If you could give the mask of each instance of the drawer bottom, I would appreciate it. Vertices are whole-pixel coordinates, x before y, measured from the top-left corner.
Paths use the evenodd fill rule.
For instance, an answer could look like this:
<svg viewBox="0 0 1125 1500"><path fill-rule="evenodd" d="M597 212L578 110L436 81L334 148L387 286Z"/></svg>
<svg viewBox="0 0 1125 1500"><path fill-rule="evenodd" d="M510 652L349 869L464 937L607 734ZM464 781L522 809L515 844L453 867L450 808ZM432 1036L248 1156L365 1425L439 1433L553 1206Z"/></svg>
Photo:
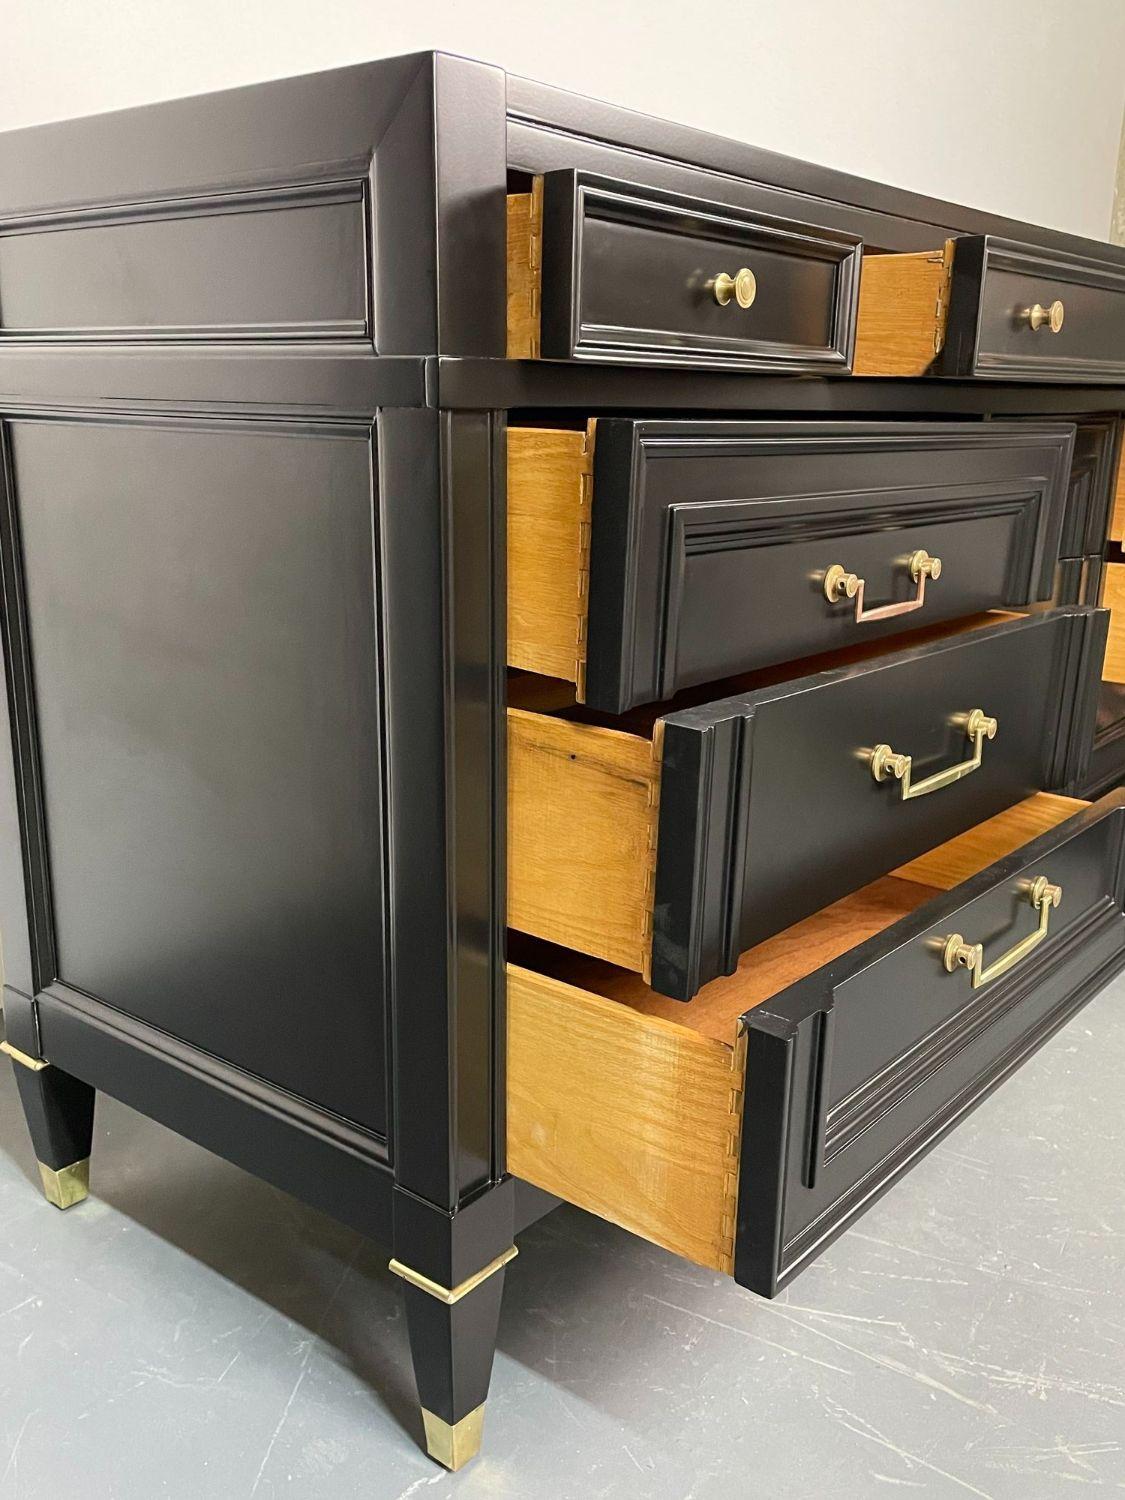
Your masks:
<svg viewBox="0 0 1125 1500"><path fill-rule="evenodd" d="M971 943L981 938L988 963L1036 928L1008 870L1027 846L1088 815L1087 803L1040 793L745 952L735 973L709 983L688 1005L659 996L633 972L512 933L508 974L508 1167L515 1175L711 1269L734 1273L739 1227L754 1206L738 1202L749 1181L742 1159L759 1144L742 1138L744 1122L767 1120L781 1159L799 1132L791 1117L800 1090L785 1081L803 1067L815 1075L802 1106L804 1116L820 1115L800 1171L805 1187L832 1181L860 1133L918 1125L883 1084L894 1073L917 1098L942 1086L936 1072L1000 1018L1019 975L978 991L969 972L944 972L927 917L945 920L953 892L965 902L957 914ZM1065 867L1071 895L1057 915L1060 952L1075 922L1110 921L1100 894L1102 847L1085 838L1086 864L1098 863L1097 877L1076 879L1065 863L1075 855L1042 856L1046 874ZM806 1058L798 1032L809 1031L794 998L823 983L824 967L838 960L844 981L829 1002L809 1001L813 1040ZM747 1064L747 1034L773 1042L790 1049L779 1073L754 1061L770 1051L755 1044ZM844 956L881 934L873 958L847 974ZM922 978L901 966L908 948ZM996 864L997 882L978 874ZM1049 941L1035 958L1045 963ZM784 1006L767 1005L785 992Z"/></svg>

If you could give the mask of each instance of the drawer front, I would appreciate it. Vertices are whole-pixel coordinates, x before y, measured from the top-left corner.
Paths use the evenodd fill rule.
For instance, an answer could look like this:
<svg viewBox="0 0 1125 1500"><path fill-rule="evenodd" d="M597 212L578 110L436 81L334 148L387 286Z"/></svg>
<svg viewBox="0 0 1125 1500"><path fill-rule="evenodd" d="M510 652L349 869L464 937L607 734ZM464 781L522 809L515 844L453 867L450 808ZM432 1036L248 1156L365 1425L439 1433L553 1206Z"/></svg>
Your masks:
<svg viewBox="0 0 1125 1500"><path fill-rule="evenodd" d="M1088 259L986 236L957 238L944 349L941 358L942 374L1068 381L1125 381L1125 268L1110 261Z"/></svg>
<svg viewBox="0 0 1125 1500"><path fill-rule="evenodd" d="M1125 963L1122 866L1125 795L1116 793L928 903L835 963L811 975L743 1017L747 1032L747 1085L742 1137L736 1279L771 1296ZM946 943L956 934L983 951L982 982L974 988L972 970L945 964ZM1062 891L1058 907L1037 911L1029 897L1040 876Z"/></svg>
<svg viewBox="0 0 1125 1500"><path fill-rule="evenodd" d="M589 528L589 608L585 652L585 702L610 712L670 697L684 687L984 610L1050 598L1074 433L1066 425L989 424L693 423L606 419L596 423ZM862 593L826 592L826 574L833 565L863 581ZM911 572L911 557L921 550L941 560L940 577L924 579Z"/></svg>
<svg viewBox="0 0 1125 1500"><path fill-rule="evenodd" d="M528 252L541 266L539 352L545 358L720 367L779 372L847 373L852 359L861 244L854 235L578 171L555 171L542 178L541 254ZM529 234L536 235L536 213L527 214Z"/></svg>
<svg viewBox="0 0 1125 1500"><path fill-rule="evenodd" d="M660 993L687 1000L709 979L735 970L739 955L759 941L1036 791L1062 788L1080 780L1091 743L1107 617L1104 611L1071 607L961 632L902 651L670 715L663 722L650 982ZM995 738L972 732L973 709L997 721Z"/></svg>

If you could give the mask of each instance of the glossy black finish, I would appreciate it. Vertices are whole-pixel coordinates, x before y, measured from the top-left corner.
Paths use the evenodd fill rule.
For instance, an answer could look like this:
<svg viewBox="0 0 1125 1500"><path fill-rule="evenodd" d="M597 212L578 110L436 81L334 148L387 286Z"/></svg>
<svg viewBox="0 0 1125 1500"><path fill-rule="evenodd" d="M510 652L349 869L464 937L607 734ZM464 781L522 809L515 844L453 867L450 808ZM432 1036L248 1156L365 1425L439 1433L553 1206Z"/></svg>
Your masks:
<svg viewBox="0 0 1125 1500"><path fill-rule="evenodd" d="M1072 429L998 422L971 424L634 421L603 417L597 424L591 533L586 703L610 712L669 697L681 688L988 609L1026 604L1050 597L1071 459ZM825 570L836 562L866 579L865 605L907 601L916 591L905 561L921 547L943 560L942 578L927 585L924 608L913 614L856 624L853 603L829 604L822 589Z"/></svg>
<svg viewBox="0 0 1125 1500"><path fill-rule="evenodd" d="M1124 866L1125 794L1118 792L965 882L747 1014L747 1074L735 1273L740 1283L771 1297L1125 964ZM1044 873L1064 890L1046 941L1006 975L973 992L966 971L945 972L939 946L952 931L983 945L989 963L1036 928L1036 917L1021 893L1025 882Z"/></svg>
<svg viewBox="0 0 1125 1500"><path fill-rule="evenodd" d="M343 424L170 420L16 420L7 429L18 518L50 900L43 918L52 971L69 985L384 1137L387 1133L383 691L374 579L371 429Z"/></svg>
<svg viewBox="0 0 1125 1500"><path fill-rule="evenodd" d="M19 1063L13 1063L15 1078L36 1157L41 1164L55 1171L89 1159L91 1152L96 1094L90 1085L54 1066L36 1072Z"/></svg>
<svg viewBox="0 0 1125 1500"><path fill-rule="evenodd" d="M944 348L937 363L938 372L954 376L995 376L1000 378L1076 382L1125 380L1125 266L1103 246L1101 255L1077 254L1040 245L1022 244L989 235L957 239ZM1065 303L1064 325L1056 335L1045 327L1033 330L1026 313L1035 304L1050 306L1057 298Z"/></svg>
<svg viewBox="0 0 1125 1500"><path fill-rule="evenodd" d="M860 268L860 240L840 231L747 212L722 202L700 201L581 172L559 171L543 177L542 357L737 368L788 373L847 372L852 362ZM712 285L720 271L732 275L745 265L758 277L758 296L750 309L717 302Z"/></svg>
<svg viewBox="0 0 1125 1500"><path fill-rule="evenodd" d="M1038 790L1062 789L1082 776L1088 754L1108 615L1102 610L1066 609L1017 619L670 714L664 720L658 850L653 915L652 986L671 997L688 1001L707 980L734 971L740 954L760 941ZM981 767L947 787L904 803L894 778L877 783L868 765L871 747L880 742L913 757L914 781L971 758L963 719L976 707L998 720L998 734L985 744Z"/></svg>
<svg viewBox="0 0 1125 1500"><path fill-rule="evenodd" d="M489 1264L551 1199L514 1192L504 1158L504 425L508 411L787 419L1057 417L1125 412L1118 371L1099 364L1091 390L994 382L791 379L745 374L759 354L743 349L725 371L505 361L505 190L533 173L586 173L616 179L642 218L670 205L722 204L733 236L780 227L780 246L801 249L799 225L820 225L829 260L777 261L778 284L813 290L796 343L816 335L842 370L854 241L887 250L931 249L949 234L998 235L1120 272L1125 253L814 168L518 80L483 64L428 53L0 136L0 379L2 634L7 691L0 704L0 900L9 1038L75 1081L65 1109L33 1094L28 1117L76 1150L95 1085L386 1242L405 1263L449 1287ZM502 1279L495 1276L456 1313L407 1297L420 1395L448 1421L484 1398ZM783 1180L792 1122L810 1118L793 1062L792 996L755 1016L744 1213L771 1213L765 1159ZM1038 696L1064 708L1038 775L1012 768L1010 782L1043 784L1082 768L1078 726L1094 715L1083 686L1098 627L1072 617L1021 633L1073 638L1066 683ZM1045 466L1039 491L1017 463L1016 501L1005 522L1012 598L1041 594L1058 518ZM1085 993L1100 951L1094 942L1070 968L1042 968L1038 1000L1051 1024ZM946 761L955 750L931 724L893 718L917 755ZM781 1261L757 1262L752 1229L739 1252L742 1279L772 1289ZM996 1021L981 1064L999 1077L1011 1049ZM1031 756L1030 718L1004 710ZM767 1222L801 1229L789 1199ZM837 255L832 309L826 311L824 268ZM1102 545L1086 524L1086 577ZM892 705L865 698L865 723ZM832 1159L856 1160L862 1137Z"/></svg>

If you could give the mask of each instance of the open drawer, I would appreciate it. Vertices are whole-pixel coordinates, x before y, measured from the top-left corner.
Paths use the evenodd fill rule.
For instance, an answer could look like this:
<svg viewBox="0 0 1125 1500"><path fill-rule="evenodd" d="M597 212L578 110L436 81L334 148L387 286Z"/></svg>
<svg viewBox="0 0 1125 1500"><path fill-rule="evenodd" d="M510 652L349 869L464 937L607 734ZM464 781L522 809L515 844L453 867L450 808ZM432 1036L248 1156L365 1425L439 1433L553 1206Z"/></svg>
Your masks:
<svg viewBox="0 0 1125 1500"><path fill-rule="evenodd" d="M1029 616L986 616L918 635L910 649L881 654L874 645L806 663L806 675L786 680L790 666L725 684L724 697L683 699L607 722L587 710L533 711L543 679L514 679L508 714L508 925L641 973L660 992L686 1001L708 980L733 971L745 949L1036 791L1060 791L1080 781L1090 749L1107 613L1074 606Z"/></svg>
<svg viewBox="0 0 1125 1500"><path fill-rule="evenodd" d="M686 1007L657 996L635 975L557 948L513 937L508 972L508 1167L521 1178L766 1295L774 1294L1125 963L1123 851L1125 792L1114 792L1095 805L1039 794L745 953L735 975L712 982Z"/></svg>
<svg viewBox="0 0 1125 1500"><path fill-rule="evenodd" d="M1114 382L1125 380L1125 264L984 236L962 236L930 252L894 255L866 254L862 269L854 371L855 375L990 377L1039 381Z"/></svg>
<svg viewBox="0 0 1125 1500"><path fill-rule="evenodd" d="M509 358L539 358L789 373L848 373L853 347L861 241L850 233L587 172L563 169L535 179L529 192L509 194L507 206L507 351Z"/></svg>
<svg viewBox="0 0 1125 1500"><path fill-rule="evenodd" d="M580 430L512 426L508 432L508 664L575 683L578 700L609 713L669 697L684 687L984 610L1024 605L1051 598L1075 432L1061 423L778 422L599 418Z"/></svg>

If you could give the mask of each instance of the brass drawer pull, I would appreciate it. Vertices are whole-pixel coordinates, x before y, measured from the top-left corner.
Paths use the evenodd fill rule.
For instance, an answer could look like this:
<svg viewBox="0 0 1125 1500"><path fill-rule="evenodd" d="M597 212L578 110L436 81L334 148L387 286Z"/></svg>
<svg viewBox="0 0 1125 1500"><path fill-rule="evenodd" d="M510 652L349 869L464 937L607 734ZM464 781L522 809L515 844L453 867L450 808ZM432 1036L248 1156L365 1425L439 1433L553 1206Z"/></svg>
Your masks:
<svg viewBox="0 0 1125 1500"><path fill-rule="evenodd" d="M756 277L749 268L743 267L733 277L724 272L716 276L712 284L716 302L721 306L726 306L733 297L740 308L747 309L751 307L756 297L757 289Z"/></svg>
<svg viewBox="0 0 1125 1500"><path fill-rule="evenodd" d="M945 941L942 951L943 966L950 974L960 967L970 970L972 989L981 988L1012 969L1047 938L1051 909L1059 907L1062 897L1061 887L1050 883L1046 876L1040 876L1025 884L1022 894L1039 914L1039 927L987 967L984 963L982 944L967 944L959 933L952 934Z"/></svg>
<svg viewBox="0 0 1125 1500"><path fill-rule="evenodd" d="M893 776L900 782L902 801L929 794L951 784L976 771L982 764L984 739L994 739L997 731L997 720L987 716L978 708L971 711L964 720L966 736L973 742L973 753L970 758L916 783L911 781L912 756L896 754L886 743L879 744L869 753L870 768L875 780L881 783Z"/></svg>
<svg viewBox="0 0 1125 1500"><path fill-rule="evenodd" d="M940 579L942 567L940 558L932 557L924 549L913 552L908 561L910 575L918 589L913 599L866 609L864 603L865 580L838 564L831 565L824 576L824 593L828 602L833 604L846 600L855 600L855 623L885 619L913 612L923 607L927 578Z"/></svg>
<svg viewBox="0 0 1125 1500"><path fill-rule="evenodd" d="M1043 327L1047 327L1051 333L1056 334L1060 332L1063 326L1065 311L1063 301L1055 299L1049 307L1036 303L1028 309L1026 316L1032 330L1038 330Z"/></svg>

